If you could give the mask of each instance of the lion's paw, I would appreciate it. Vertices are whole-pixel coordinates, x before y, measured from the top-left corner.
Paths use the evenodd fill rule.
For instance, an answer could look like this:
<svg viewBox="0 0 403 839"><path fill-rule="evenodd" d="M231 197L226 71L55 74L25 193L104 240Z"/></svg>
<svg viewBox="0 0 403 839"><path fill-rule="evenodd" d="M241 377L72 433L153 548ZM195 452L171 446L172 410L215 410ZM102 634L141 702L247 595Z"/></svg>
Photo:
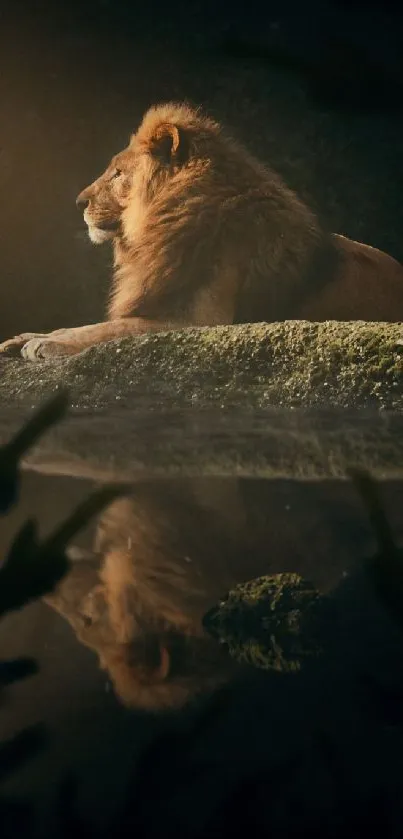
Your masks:
<svg viewBox="0 0 403 839"><path fill-rule="evenodd" d="M69 354L68 347L64 344L45 335L46 336L37 336L27 341L21 348L21 354L24 359L32 362L44 360Z"/></svg>
<svg viewBox="0 0 403 839"><path fill-rule="evenodd" d="M46 337L46 334L38 333L23 333L19 335L0 343L0 355L19 355L24 345L29 341Z"/></svg>

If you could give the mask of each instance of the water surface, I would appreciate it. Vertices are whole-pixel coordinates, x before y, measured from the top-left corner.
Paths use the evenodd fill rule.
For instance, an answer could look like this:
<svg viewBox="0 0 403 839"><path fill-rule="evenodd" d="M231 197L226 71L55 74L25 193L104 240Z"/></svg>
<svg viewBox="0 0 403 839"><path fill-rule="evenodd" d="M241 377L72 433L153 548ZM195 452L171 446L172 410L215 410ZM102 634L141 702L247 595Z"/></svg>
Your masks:
<svg viewBox="0 0 403 839"><path fill-rule="evenodd" d="M30 515L38 518L42 535L47 533L102 481L128 480L128 497L88 527L75 542L81 553L73 564L62 598L33 604L3 620L0 629L0 659L30 654L39 660L40 674L8 690L0 714L1 740L42 719L48 723L51 736L50 749L7 782L6 790L35 799L39 808L54 799L58 782L70 768L79 776L82 806L92 819L113 820L123 803L133 761L181 704L181 697L206 694L234 677L225 660L225 652L206 643L200 628L203 614L235 584L262 574L294 571L311 580L321 592L333 593L360 573L362 560L375 552L375 538L360 498L345 476L346 464L368 465L379 479L383 501L396 538L402 540L401 417L391 414L274 411L270 412L189 410L170 412L142 401L135 410L126 407L112 412L78 412L40 442L25 465L20 501L2 523L2 552L4 556L15 532ZM357 664L346 664L347 689L337 663L335 675L313 676L313 683L273 681L273 674L255 673L242 678L231 700L235 712L226 711L215 734L210 733L210 749L218 748L225 767L237 765L235 781L239 780L259 720L260 757L252 750L247 761L267 759L273 767L315 728L319 707L325 726L337 743L346 719L346 730L381 730L391 724L384 707L367 712L357 700ZM132 575L133 587L121 614L137 613L139 628L152 634L146 649L135 643L130 672L124 678L99 667L99 657L116 637L102 606L89 616L88 609L108 554L117 567ZM177 625L174 649L175 663L166 692L137 690L138 667L158 653L158 639L167 632L167 617ZM374 645L375 674L386 683L400 682L387 654L379 671L376 637L397 639L387 623L362 629ZM0 423L2 441L19 424L16 412L2 411ZM347 758L347 771L352 773L355 759L363 760L364 734L358 736L353 757ZM369 760L368 790L379 783L379 759ZM401 730L399 722L388 758L392 773ZM237 740L243 730L237 753L245 755L239 765L227 737ZM359 612L360 601L346 598L346 609ZM358 669L373 670L367 650ZM160 705L165 713L157 718L147 712ZM123 619L119 629L124 642L127 625Z"/></svg>

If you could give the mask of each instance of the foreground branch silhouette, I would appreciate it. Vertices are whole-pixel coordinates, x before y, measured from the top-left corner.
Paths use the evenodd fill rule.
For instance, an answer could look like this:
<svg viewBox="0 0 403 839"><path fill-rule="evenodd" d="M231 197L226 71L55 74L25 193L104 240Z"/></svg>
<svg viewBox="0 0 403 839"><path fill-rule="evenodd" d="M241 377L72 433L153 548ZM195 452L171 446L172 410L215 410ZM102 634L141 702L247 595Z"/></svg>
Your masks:
<svg viewBox="0 0 403 839"><path fill-rule="evenodd" d="M70 541L90 520L128 490L124 485L112 485L101 488L76 507L68 518L43 541L39 539L36 520L31 519L26 522L17 534L6 557L0 566L0 618L9 612L17 610L34 600L52 591L69 569L69 561L66 550ZM34 414L10 442L0 449L0 514L6 514L18 500L20 480L20 465L22 457L41 435L65 416L68 406L68 392L61 391ZM46 729L42 723L28 728L0 746L0 783L6 779L10 773L19 769L45 747L47 742ZM11 834L16 835L23 829L26 836L33 830L32 814L28 805L0 797L0 832L4 839L9 828ZM0 689L36 673L38 669L37 663L31 658L20 658L9 661L0 661ZM67 786L61 790L62 822L67 822L66 806L72 805L71 783L67 782Z"/></svg>

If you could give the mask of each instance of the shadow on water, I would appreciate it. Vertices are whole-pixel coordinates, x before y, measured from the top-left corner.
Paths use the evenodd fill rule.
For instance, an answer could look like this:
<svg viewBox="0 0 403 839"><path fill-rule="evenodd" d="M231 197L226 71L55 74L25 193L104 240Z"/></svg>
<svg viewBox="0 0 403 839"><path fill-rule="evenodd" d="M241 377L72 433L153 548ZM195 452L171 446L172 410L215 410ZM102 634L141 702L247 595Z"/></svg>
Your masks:
<svg viewBox="0 0 403 839"><path fill-rule="evenodd" d="M279 835L340 835L376 825L391 837L401 817L403 710L402 642L399 628L383 608L362 571L362 559L376 552L375 537L356 488L342 476L343 459L352 457L329 414L281 415L243 417L243 422L211 422L211 415L194 412L192 425L179 414L168 423L163 414L148 415L151 433L147 436L140 406L138 417L131 413L131 434L124 411L121 427L116 415L76 415L38 445L22 476L20 499L2 523L2 555L27 517L37 517L41 536L47 534L102 482L131 478L127 496L116 500L81 532L70 552L71 568L53 594L5 617L0 626L0 659L32 656L39 664L38 674L3 691L0 718L1 742L31 724L44 720L49 730L49 747L3 784L4 792L34 800L43 829L53 823L58 784L72 771L78 781L78 808L96 829L159 837L164 829L178 836L228 835L234 823L255 835L265 826ZM295 571L331 597L338 618L327 623L326 653L294 673L254 669L237 661L203 627L203 617L235 585L261 575ZM397 542L403 541L403 482L399 462L399 418L346 416L346 429L355 430L362 462L365 453L377 468L383 502ZM275 451L282 427L284 440L292 433L293 445L280 460ZM233 475L229 466L236 446L249 457L233 461ZM253 450L265 453L265 466L253 464ZM3 417L2 435L9 438L13 420ZM374 456L378 435L382 442L377 465ZM176 476L165 470L167 463L177 463ZM315 439L314 469L311 450L306 442ZM182 467L190 456L190 474ZM123 453L116 439L125 440Z"/></svg>

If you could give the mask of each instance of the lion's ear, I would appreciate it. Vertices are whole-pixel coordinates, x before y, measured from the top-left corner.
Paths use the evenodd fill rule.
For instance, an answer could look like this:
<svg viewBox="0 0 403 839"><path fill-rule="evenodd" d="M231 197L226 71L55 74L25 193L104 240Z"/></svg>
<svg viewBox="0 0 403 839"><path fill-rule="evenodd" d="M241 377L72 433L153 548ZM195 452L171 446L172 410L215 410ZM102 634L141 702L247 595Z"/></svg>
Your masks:
<svg viewBox="0 0 403 839"><path fill-rule="evenodd" d="M151 141L151 153L163 163L167 165L173 162L183 164L187 158L188 154L188 145L186 133L176 125L171 123L163 123L158 126L155 131Z"/></svg>

